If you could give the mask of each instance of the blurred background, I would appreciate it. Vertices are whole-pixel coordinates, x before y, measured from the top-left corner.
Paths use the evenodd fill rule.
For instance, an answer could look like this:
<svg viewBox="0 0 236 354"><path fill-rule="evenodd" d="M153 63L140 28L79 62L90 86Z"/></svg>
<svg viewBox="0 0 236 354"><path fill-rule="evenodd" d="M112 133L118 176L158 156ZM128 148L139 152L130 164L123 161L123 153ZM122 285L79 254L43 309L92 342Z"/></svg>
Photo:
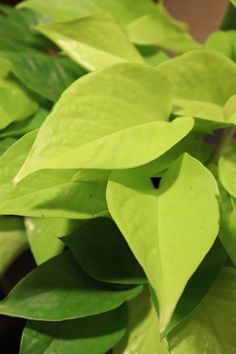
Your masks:
<svg viewBox="0 0 236 354"><path fill-rule="evenodd" d="M188 23L192 34L198 41L203 42L206 36L210 33L219 27L220 24L225 11L228 4L228 0L165 0L164 3L171 13L173 15L178 19L184 21ZM0 0L0 3L15 4L20 1L14 0Z"/></svg>

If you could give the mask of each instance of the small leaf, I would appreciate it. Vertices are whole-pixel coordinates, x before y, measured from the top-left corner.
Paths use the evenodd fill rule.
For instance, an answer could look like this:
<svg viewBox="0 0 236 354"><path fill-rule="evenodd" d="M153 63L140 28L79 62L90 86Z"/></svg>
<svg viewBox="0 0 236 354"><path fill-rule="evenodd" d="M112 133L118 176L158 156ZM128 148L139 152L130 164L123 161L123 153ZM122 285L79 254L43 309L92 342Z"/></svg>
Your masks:
<svg viewBox="0 0 236 354"><path fill-rule="evenodd" d="M116 309L99 315L78 319L60 322L50 322L28 321L23 333L21 345L20 354L52 354L56 353L85 354L103 354L113 347L123 336L126 330L127 324L127 307L124 305Z"/></svg>
<svg viewBox="0 0 236 354"><path fill-rule="evenodd" d="M156 5L156 11L150 14L138 18L134 21L128 25L127 29L130 40L136 44L141 45L148 45L157 46L178 53L182 53L200 48L200 44L195 41L192 37L187 31L185 24L180 23L176 23L167 11L162 4Z"/></svg>
<svg viewBox="0 0 236 354"><path fill-rule="evenodd" d="M214 50L223 54L228 57L232 59L234 58L233 47L232 42L227 32L223 31L216 31L218 32L213 32L207 39L204 45L208 50Z"/></svg>
<svg viewBox="0 0 236 354"><path fill-rule="evenodd" d="M106 184L106 180L94 178L94 174L92 173L93 178L89 177L89 171L87 171L86 176L79 177L79 170L46 170L33 174L20 183L14 185L13 180L25 160L36 137L37 131L33 131L20 139L5 152L0 158L0 214L19 215L37 217L54 217L74 219L81 218L89 218L106 214L107 209L105 197ZM74 176L78 176L74 181Z"/></svg>
<svg viewBox="0 0 236 354"><path fill-rule="evenodd" d="M131 288L124 290L115 290L98 282L87 276L79 266L72 256L70 252L65 252L60 255L53 258L39 266L26 276L10 293L5 299L0 302L0 313L5 315L36 320L51 321L61 321L67 319L72 319L94 315L108 311L118 307L123 303L137 296L143 288L141 286Z"/></svg>
<svg viewBox="0 0 236 354"><path fill-rule="evenodd" d="M188 134L193 127L193 119L189 117L179 118L172 122L163 122L168 119L171 106L171 99L168 82L156 69L143 65L130 63L118 64L81 78L73 84L65 91L57 104L42 126L32 149L24 165L15 180L16 182L33 172L44 168L55 169L68 168L93 169L119 169L135 167L153 160L163 154Z"/></svg>
<svg viewBox="0 0 236 354"><path fill-rule="evenodd" d="M224 126L226 123L223 114L223 107L229 98L236 93L234 82L236 79L236 64L229 59L219 53L205 50L199 50L168 61L168 62L161 64L158 68L165 76L171 80L174 97L174 107L173 112L177 115L189 115L198 118L207 120L216 126ZM221 85L226 77L231 79L227 81L227 85Z"/></svg>
<svg viewBox="0 0 236 354"><path fill-rule="evenodd" d="M131 249L143 268L157 296L160 309L160 324L162 333L168 324L178 301L187 283L213 244L218 232L219 224L219 209L218 202L219 194L216 182L211 173L203 165L188 154L183 154L170 168L163 176L158 191L153 188L151 182L140 173L129 171L114 171L111 175L107 191L107 199L109 211L128 243Z"/></svg>
<svg viewBox="0 0 236 354"><path fill-rule="evenodd" d="M62 239L71 250L81 266L90 276L100 281L124 284L136 284L145 283L146 279L142 269L134 257L119 230L113 221L107 218L98 218L85 223L77 230L73 234Z"/></svg>
<svg viewBox="0 0 236 354"><path fill-rule="evenodd" d="M125 61L142 62L144 61L139 53L131 43L123 29L115 19L108 13L103 13L86 17L69 22L61 22L57 23L43 24L38 27L39 31L45 35L54 42L70 57L76 62L88 70L91 71L104 68L110 65Z"/></svg>
<svg viewBox="0 0 236 354"><path fill-rule="evenodd" d="M149 353L156 354L168 354L169 352L166 345L162 339L161 341L158 319L156 312L151 302L147 289L143 289L145 290L136 298L128 303L128 330L125 336L122 340L113 350L113 354L119 354L132 353L145 354Z"/></svg>
<svg viewBox="0 0 236 354"><path fill-rule="evenodd" d="M236 310L234 300L236 296L236 270L233 268L225 268L208 294L203 301L190 317L183 322L169 337L169 342L172 354L178 354L188 353L195 354L210 354L215 353L230 354L235 352L236 342L235 332L236 320Z"/></svg>
<svg viewBox="0 0 236 354"><path fill-rule="evenodd" d="M0 216L0 242L1 246L0 251L0 279L4 274L5 272L14 260L28 247L26 235L25 234L23 220L17 217L4 217Z"/></svg>
<svg viewBox="0 0 236 354"><path fill-rule="evenodd" d="M26 231L29 244L34 257L37 264L40 264L44 262L62 252L64 245L59 239L59 237L67 235L71 233L76 224L77 223L73 220L58 218L26 218L25 223Z"/></svg>

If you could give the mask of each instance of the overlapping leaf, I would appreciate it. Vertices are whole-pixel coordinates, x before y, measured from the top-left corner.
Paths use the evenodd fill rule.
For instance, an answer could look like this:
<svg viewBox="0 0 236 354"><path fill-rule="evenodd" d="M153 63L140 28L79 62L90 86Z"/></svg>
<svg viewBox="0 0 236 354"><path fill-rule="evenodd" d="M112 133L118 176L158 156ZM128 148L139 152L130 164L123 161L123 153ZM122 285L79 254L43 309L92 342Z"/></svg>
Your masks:
<svg viewBox="0 0 236 354"><path fill-rule="evenodd" d="M206 51L195 51L173 59L159 66L159 70L170 79L172 85L174 97L174 107L173 112L177 115L188 115L211 121L211 124L222 126L226 123L223 114L223 107L229 98L236 93L235 83L236 75L236 64L221 54L216 52ZM225 78L230 78L230 80L225 81Z"/></svg>
<svg viewBox="0 0 236 354"><path fill-rule="evenodd" d="M126 61L137 62L143 62L142 57L129 40L124 30L109 13L102 13L72 21L73 22L63 22L47 24L44 24L38 27L41 32L53 41L70 57L75 61L90 71L101 69L113 64Z"/></svg>
<svg viewBox="0 0 236 354"><path fill-rule="evenodd" d="M200 354L204 353L209 354L215 353L228 354L232 354L235 352L236 342L235 332L236 320L235 295L236 297L236 272L234 268L225 268L221 275L212 288L209 293L200 305L188 319L171 334L169 341L171 348L171 353L176 354L190 353L193 354Z"/></svg>
<svg viewBox="0 0 236 354"><path fill-rule="evenodd" d="M1 172L0 179L0 214L20 215L40 217L79 218L89 218L104 214L107 210L105 196L106 181L101 179L97 180L92 173L93 178L88 178L89 172L87 172L87 177L79 176L78 170L46 170L33 174L17 185L13 184L13 180L26 158L29 151L35 139L37 131L33 131L22 138L0 157L0 168ZM72 179L75 175L75 180Z"/></svg>
<svg viewBox="0 0 236 354"><path fill-rule="evenodd" d="M103 354L114 346L123 336L125 332L127 324L127 306L122 306L117 309L98 315L74 320L58 322L50 322L28 321L26 328L24 330L21 345L20 354L43 354L47 351L47 354L59 353L64 352L72 354L88 354Z"/></svg>
<svg viewBox="0 0 236 354"><path fill-rule="evenodd" d="M98 282L89 277L79 266L73 257L70 252L65 252L60 255L53 258L39 266L21 281L0 304L0 313L16 317L21 317L34 320L53 321L62 321L66 319L72 319L94 315L108 311L118 307L123 303L137 296L143 288L140 286L119 290L113 289Z"/></svg>
<svg viewBox="0 0 236 354"><path fill-rule="evenodd" d="M161 331L164 331L170 320L176 305L188 281L199 265L211 247L217 235L219 226L219 211L218 202L219 194L216 182L210 172L198 161L185 153L181 158L178 159L164 175L158 190L154 190L150 180L143 177L142 173L119 171L112 173L108 184L107 197L109 211L122 232L135 256L139 261L157 295L160 308L160 321Z"/></svg>

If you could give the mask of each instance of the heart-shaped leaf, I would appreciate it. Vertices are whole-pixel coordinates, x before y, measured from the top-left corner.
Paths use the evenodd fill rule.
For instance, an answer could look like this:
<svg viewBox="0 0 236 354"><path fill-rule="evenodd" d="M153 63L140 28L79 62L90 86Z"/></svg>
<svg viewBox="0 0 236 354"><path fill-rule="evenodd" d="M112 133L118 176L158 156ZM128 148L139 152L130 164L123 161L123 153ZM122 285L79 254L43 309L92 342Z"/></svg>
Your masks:
<svg viewBox="0 0 236 354"><path fill-rule="evenodd" d="M135 171L114 171L111 175L107 191L107 199L109 211L126 239L131 249L143 268L157 296L160 309L160 324L162 333L168 324L178 301L188 281L199 265L211 247L217 235L219 226L219 209L218 202L219 194L216 182L212 174L203 165L188 154L183 154L170 168L163 176L158 191L153 188L150 180Z"/></svg>

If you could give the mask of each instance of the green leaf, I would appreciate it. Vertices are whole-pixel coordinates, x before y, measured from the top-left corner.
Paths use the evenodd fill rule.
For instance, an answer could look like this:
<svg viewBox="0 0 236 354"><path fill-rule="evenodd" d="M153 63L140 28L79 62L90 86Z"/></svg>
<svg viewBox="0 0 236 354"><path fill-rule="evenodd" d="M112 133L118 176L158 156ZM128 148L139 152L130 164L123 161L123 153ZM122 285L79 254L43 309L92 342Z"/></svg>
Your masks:
<svg viewBox="0 0 236 354"><path fill-rule="evenodd" d="M236 6L236 0L230 0L231 3L235 6Z"/></svg>
<svg viewBox="0 0 236 354"><path fill-rule="evenodd" d="M107 218L100 218L98 219L91 220L85 223L71 235L64 238L62 240L71 250L82 268L92 277L100 281L122 284L136 284L145 283L146 279L142 269L131 252L121 233L113 221Z"/></svg>
<svg viewBox="0 0 236 354"><path fill-rule="evenodd" d="M218 32L213 32L207 39L204 45L205 48L209 50L214 50L223 54L228 57L232 59L234 58L234 53L232 42L227 32L223 31L216 31Z"/></svg>
<svg viewBox="0 0 236 354"><path fill-rule="evenodd" d="M135 287L122 290L115 290L96 281L89 277L79 266L73 257L70 252L65 252L44 263L35 269L16 286L5 299L0 302L0 313L11 316L36 320L51 321L61 321L67 319L72 319L94 315L108 311L118 307L123 303L137 296L142 289L142 286Z"/></svg>
<svg viewBox="0 0 236 354"><path fill-rule="evenodd" d="M0 78L0 129L3 129L8 126L12 122L21 120L29 117L33 114L38 110L38 104L29 94L17 81L13 80Z"/></svg>
<svg viewBox="0 0 236 354"><path fill-rule="evenodd" d="M113 354L119 354L132 353L145 354L149 353L156 354L168 354L169 352L166 345L163 340L160 339L160 333L158 320L156 312L151 302L147 289L143 289L145 290L137 297L133 300L128 303L128 330L125 336L122 340L113 350Z"/></svg>
<svg viewBox="0 0 236 354"><path fill-rule="evenodd" d="M200 44L195 41L192 37L187 31L185 24L181 24L177 23L172 18L162 4L156 5L156 11L152 13L138 18L134 21L128 25L127 29L130 40L134 43L140 45L149 45L156 46L179 53L194 50L200 48Z"/></svg>
<svg viewBox="0 0 236 354"><path fill-rule="evenodd" d="M43 24L38 27L39 31L45 35L54 42L70 57L75 61L90 71L101 69L113 64L126 61L139 62L144 62L141 56L134 46L130 42L126 33L116 20L108 13L102 13L68 22L63 22L47 24Z"/></svg>
<svg viewBox="0 0 236 354"><path fill-rule="evenodd" d="M236 264L236 204L231 196L222 188L221 187L222 209L222 217L220 231L219 236L230 258L234 264L235 266Z"/></svg>
<svg viewBox="0 0 236 354"><path fill-rule="evenodd" d="M168 61L168 62L161 64L158 68L165 76L171 80L174 97L174 105L173 112L177 115L189 115L198 118L210 121L216 125L222 125L226 124L223 114L223 107L228 99L235 94L235 87L234 82L236 79L236 64L229 59L219 53L205 50L199 50ZM226 84L222 85L222 82L226 77L231 79Z"/></svg>
<svg viewBox="0 0 236 354"><path fill-rule="evenodd" d="M4 217L0 216L0 242L1 246L0 251L0 279L4 274L5 272L14 260L28 247L27 243L27 239L25 234L23 220L17 217Z"/></svg>
<svg viewBox="0 0 236 354"><path fill-rule="evenodd" d="M21 345L20 354L53 354L57 353L84 354L103 354L113 347L123 336L126 330L127 324L127 306L122 306L114 310L95 316L60 322L44 322L28 321L23 333Z"/></svg>
<svg viewBox="0 0 236 354"><path fill-rule="evenodd" d="M126 24L143 15L149 13L151 13L156 10L155 6L151 0L136 0L134 7L133 4L133 0L100 0L99 2L96 0L77 0L76 2L73 0L67 0L66 2L63 0L52 0L48 1L44 0L27 0L20 3L19 7L24 7L28 8L59 21L66 21L84 17L106 11L111 13L115 17L123 24Z"/></svg>
<svg viewBox="0 0 236 354"><path fill-rule="evenodd" d="M17 139L10 137L6 137L8 138L0 139L0 155L1 155L12 145L17 141Z"/></svg>
<svg viewBox="0 0 236 354"><path fill-rule="evenodd" d="M42 108L31 118L29 118L22 121L12 123L6 128L2 131L0 132L0 136L1 138L10 137L19 137L35 129L38 129L42 124L49 112L43 108Z"/></svg>
<svg viewBox="0 0 236 354"><path fill-rule="evenodd" d="M148 64L153 66L157 66L163 62L169 59L169 56L163 51L153 46L136 46L140 53Z"/></svg>
<svg viewBox="0 0 236 354"><path fill-rule="evenodd" d="M188 154L183 154L170 168L163 176L158 191L153 188L150 180L143 176L141 172L123 171L116 171L112 173L108 184L107 195L108 209L128 243L131 249L143 268L157 296L160 308L160 324L162 333L168 324L178 301L188 281L199 265L211 247L218 233L219 215L218 199L219 194L216 182L211 173L203 165Z"/></svg>
<svg viewBox="0 0 236 354"><path fill-rule="evenodd" d="M169 341L171 349L171 353L176 354L190 353L193 354L211 354L213 353L230 354L235 352L236 342L235 332L236 320L236 309L234 300L236 296L236 270L233 268L225 268L205 299L188 319L171 334Z"/></svg>
<svg viewBox="0 0 236 354"><path fill-rule="evenodd" d="M64 245L59 239L59 237L64 236L70 234L75 226L76 222L73 220L58 218L26 218L25 223L26 231L29 244L34 257L37 264L40 264L44 262L62 252Z"/></svg>
<svg viewBox="0 0 236 354"><path fill-rule="evenodd" d="M65 58L54 58L36 51L28 53L18 52L17 55L13 52L2 52L1 54L8 62L14 75L27 87L34 92L45 98L54 102L58 100L61 94L73 81L79 77L76 73L69 69L65 64ZM81 69L81 75L84 73Z"/></svg>
<svg viewBox="0 0 236 354"><path fill-rule="evenodd" d="M236 181L235 177L236 173L236 143L233 143L220 158L218 167L219 177L221 182L223 186L229 194L235 198L236 198Z"/></svg>
<svg viewBox="0 0 236 354"><path fill-rule="evenodd" d="M48 117L40 130L34 145L25 163L15 181L18 181L34 171L47 168L56 169L63 168L112 169L129 168L144 164L158 157L168 150L190 132L193 126L193 119L184 117L172 122L164 122L168 117L170 111L171 101L168 82L155 69L145 65L126 63L113 66L81 78L73 84L64 93L52 112Z"/></svg>
<svg viewBox="0 0 236 354"><path fill-rule="evenodd" d="M106 180L95 179L92 172L93 179L89 179L89 171L87 171L87 177L79 174L79 170L46 170L35 173L16 185L12 182L26 158L36 137L37 131L33 131L17 141L17 143L10 147L0 159L0 214L20 215L38 217L54 217L74 219L81 218L89 218L106 214L107 207L105 198Z"/></svg>
<svg viewBox="0 0 236 354"><path fill-rule="evenodd" d="M223 267L226 260L227 255L224 248L221 244L217 238L215 243L211 249L203 260L198 268L191 278L188 282L184 291L178 303L174 312L171 320L164 334L165 336L169 333L190 314L201 302L215 281Z"/></svg>

